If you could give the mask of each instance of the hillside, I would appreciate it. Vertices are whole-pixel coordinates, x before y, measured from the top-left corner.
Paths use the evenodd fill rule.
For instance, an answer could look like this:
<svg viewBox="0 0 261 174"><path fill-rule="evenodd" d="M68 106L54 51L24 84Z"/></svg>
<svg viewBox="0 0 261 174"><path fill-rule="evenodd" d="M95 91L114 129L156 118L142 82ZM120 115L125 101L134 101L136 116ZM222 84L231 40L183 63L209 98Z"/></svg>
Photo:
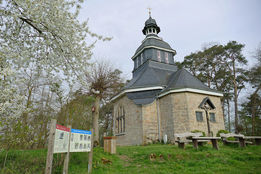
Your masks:
<svg viewBox="0 0 261 174"><path fill-rule="evenodd" d="M133 174L138 173L161 174L170 173L261 173L261 146L249 146L244 149L238 147L224 146L220 145L220 150L218 151L214 150L210 145L202 147L198 150L194 150L192 146L188 145L185 150L180 149L174 145L166 145L154 144L156 145L140 146L118 147L116 155L111 155L103 152L103 148L95 148L94 152L93 173L96 174L104 174L128 173ZM45 148L40 150L12 150L8 152L5 168L3 170L3 166L5 155L5 151L0 152L0 163L1 169L0 174L11 174L24 173L31 174L44 173L45 161L47 151ZM71 153L69 169L69 174L87 174L88 157L88 153ZM61 173L63 164L61 160L61 155L55 154L53 164L53 173Z"/></svg>

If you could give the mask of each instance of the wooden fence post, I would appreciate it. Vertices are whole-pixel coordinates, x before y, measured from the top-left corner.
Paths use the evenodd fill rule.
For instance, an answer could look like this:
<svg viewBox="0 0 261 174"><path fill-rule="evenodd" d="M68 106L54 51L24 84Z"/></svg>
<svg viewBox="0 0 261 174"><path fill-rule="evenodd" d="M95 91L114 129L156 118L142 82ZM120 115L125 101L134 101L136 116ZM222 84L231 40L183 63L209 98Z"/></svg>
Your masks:
<svg viewBox="0 0 261 174"><path fill-rule="evenodd" d="M89 153L88 164L88 174L90 174L92 171L92 167L93 153L93 143L94 137L93 139L94 135L94 134L93 130L95 129L91 129L91 149Z"/></svg>
<svg viewBox="0 0 261 174"><path fill-rule="evenodd" d="M70 146L71 132L71 126L70 125L66 126L70 129L68 140L69 141L68 144L68 150L66 154L65 160L64 161L63 174L68 174L69 159L70 157Z"/></svg>
<svg viewBox="0 0 261 174"><path fill-rule="evenodd" d="M52 166L53 156L54 146L54 142L56 127L56 121L57 120L53 119L51 121L50 127L50 131L48 139L48 149L46 163L45 174L51 174L52 172Z"/></svg>

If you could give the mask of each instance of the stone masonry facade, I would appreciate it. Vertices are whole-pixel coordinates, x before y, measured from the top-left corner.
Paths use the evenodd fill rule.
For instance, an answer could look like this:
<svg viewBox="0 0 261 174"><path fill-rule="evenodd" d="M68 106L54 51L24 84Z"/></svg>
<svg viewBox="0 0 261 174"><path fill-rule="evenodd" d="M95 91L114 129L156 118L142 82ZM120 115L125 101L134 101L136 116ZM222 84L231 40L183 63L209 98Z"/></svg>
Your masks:
<svg viewBox="0 0 261 174"><path fill-rule="evenodd" d="M143 143L143 123L141 115L142 111L142 107L134 104L132 100L130 100L125 96L124 96L116 100L114 107L114 111L113 109L114 119L113 123L114 125L114 130L113 128L114 133L117 137L117 141L116 139L117 144L122 146L127 145L139 145ZM117 123L118 111L121 106L125 109L125 132L118 132L118 125Z"/></svg>
<svg viewBox="0 0 261 174"><path fill-rule="evenodd" d="M114 102L114 133L117 137L117 144L122 146L127 145L138 145L150 143L154 141L161 140L166 133L169 141L173 143L175 139L174 134L179 133L189 132L195 130L199 130L205 132L207 135L207 128L206 115L204 110L198 108L199 105L206 96L212 101L216 108L214 110L208 111L215 114L215 122L210 122L210 128L215 136L218 130L225 129L224 124L222 108L220 97L194 93L188 92L182 92L180 93L172 93L155 100L151 103L146 105L136 105L132 100L128 99L125 95ZM118 132L118 123L117 125L118 110L120 106L125 108L125 132ZM203 113L203 121L197 121L196 116L196 111L199 111Z"/></svg>

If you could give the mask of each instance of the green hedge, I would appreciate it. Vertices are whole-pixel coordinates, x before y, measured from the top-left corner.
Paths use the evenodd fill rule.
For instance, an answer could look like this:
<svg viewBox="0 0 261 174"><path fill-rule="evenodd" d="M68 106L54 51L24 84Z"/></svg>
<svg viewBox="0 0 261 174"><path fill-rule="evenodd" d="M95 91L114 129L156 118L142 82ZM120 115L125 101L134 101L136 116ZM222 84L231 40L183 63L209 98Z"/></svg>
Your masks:
<svg viewBox="0 0 261 174"><path fill-rule="evenodd" d="M219 130L216 135L218 137L220 137L220 134L223 133L225 134L230 133L229 131L225 130Z"/></svg>
<svg viewBox="0 0 261 174"><path fill-rule="evenodd" d="M204 138L206 136L205 132L198 130L194 130L190 132L192 133L196 133L201 132L203 135Z"/></svg>

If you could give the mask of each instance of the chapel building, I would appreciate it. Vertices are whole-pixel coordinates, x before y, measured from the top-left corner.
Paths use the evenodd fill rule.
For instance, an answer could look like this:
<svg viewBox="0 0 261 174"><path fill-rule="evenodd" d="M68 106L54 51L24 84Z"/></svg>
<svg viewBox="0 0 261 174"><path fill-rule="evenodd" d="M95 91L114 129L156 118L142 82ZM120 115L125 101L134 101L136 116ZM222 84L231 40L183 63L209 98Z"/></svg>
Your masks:
<svg viewBox="0 0 261 174"><path fill-rule="evenodd" d="M174 63L174 58L176 51L170 47L171 46L158 36L160 29L155 20L150 17L146 22L142 32L146 36L132 58L134 63L133 76L129 83L127 83L123 90L111 100L114 106L113 115L113 132L117 139L117 145L139 145L149 143L153 141L162 140L163 136L167 135L169 141L174 142L175 138L174 134L179 133L190 132L194 130L204 131L207 135L208 129L208 122L212 134L215 136L218 130L225 129L221 101L222 93L210 88L203 83L186 70L177 68ZM207 122L206 114L210 120Z"/></svg>

